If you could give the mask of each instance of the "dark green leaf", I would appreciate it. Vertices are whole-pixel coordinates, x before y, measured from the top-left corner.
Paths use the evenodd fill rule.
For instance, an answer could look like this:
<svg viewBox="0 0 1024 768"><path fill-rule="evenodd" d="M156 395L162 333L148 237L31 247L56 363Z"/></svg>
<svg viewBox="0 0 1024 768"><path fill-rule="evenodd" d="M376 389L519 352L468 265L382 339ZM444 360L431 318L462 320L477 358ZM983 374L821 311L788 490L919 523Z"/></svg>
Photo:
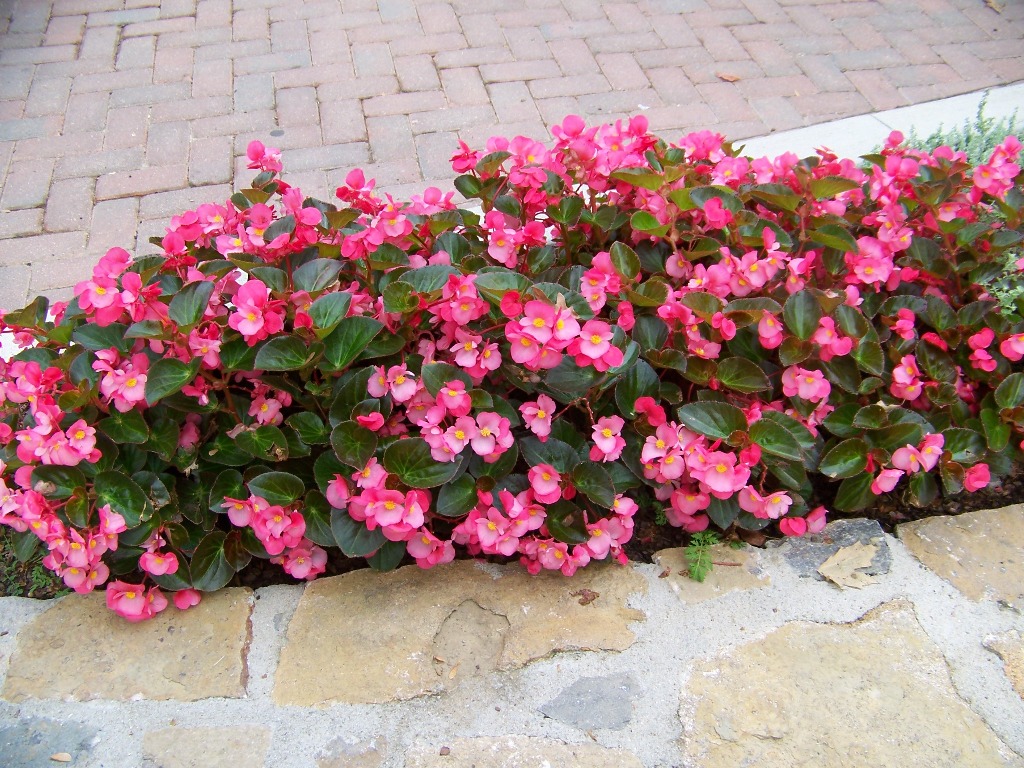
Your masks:
<svg viewBox="0 0 1024 768"><path fill-rule="evenodd" d="M520 440L519 444L524 458L531 467L546 464L550 465L561 474L568 474L579 461L579 455L570 445L554 438L549 437L547 441L542 442L535 438L531 437Z"/></svg>
<svg viewBox="0 0 1024 768"><path fill-rule="evenodd" d="M274 461L282 461L288 457L288 442L286 437L279 427L269 425L258 426L255 430L247 430L240 433L236 436L235 440L238 447L258 458Z"/></svg>
<svg viewBox="0 0 1024 768"><path fill-rule="evenodd" d="M346 318L340 321L333 332L324 339L326 359L335 370L340 370L346 367L362 352L372 339L378 335L384 327L380 321L369 317L358 316Z"/></svg>
<svg viewBox="0 0 1024 768"><path fill-rule="evenodd" d="M129 345L126 339L125 334L127 329L125 325L117 323L102 327L93 323L87 323L75 329L72 335L72 340L90 351L96 351L113 348L117 349L123 353L127 352Z"/></svg>
<svg viewBox="0 0 1024 768"><path fill-rule="evenodd" d="M1009 375L998 385L994 395L996 404L1001 408L1014 408L1024 403L1024 373L1017 372Z"/></svg>
<svg viewBox="0 0 1024 768"><path fill-rule="evenodd" d="M372 555L366 558L368 563L372 569L381 572L385 572L393 570L400 564L406 552L406 545L404 541L387 541Z"/></svg>
<svg viewBox="0 0 1024 768"><path fill-rule="evenodd" d="M213 282L204 280L187 284L171 299L168 308L168 317L179 326L186 327L196 324L203 316L215 287Z"/></svg>
<svg viewBox="0 0 1024 768"><path fill-rule="evenodd" d="M771 389L771 385L764 371L752 361L739 357L729 357L718 362L717 378L722 385L730 389L745 393L761 392Z"/></svg>
<svg viewBox="0 0 1024 768"><path fill-rule="evenodd" d="M407 271L401 275L401 281L412 285L418 293L428 293L441 290L447 283L449 276L461 276L461 271L446 265L430 265Z"/></svg>
<svg viewBox="0 0 1024 768"><path fill-rule="evenodd" d="M349 309L351 301L351 294L342 291L323 294L313 302L308 312L312 321L317 336L322 339L329 335L337 326L346 315Z"/></svg>
<svg viewBox="0 0 1024 768"><path fill-rule="evenodd" d="M309 445L317 445L327 443L330 438L330 433L321 418L314 413L308 411L304 411L288 417L284 422L292 428L303 442Z"/></svg>
<svg viewBox="0 0 1024 768"><path fill-rule="evenodd" d="M119 444L143 444L149 439L149 428L141 412L137 411L129 411L124 413L114 410L109 417L100 421L97 425L98 429Z"/></svg>
<svg viewBox="0 0 1024 768"><path fill-rule="evenodd" d="M943 431L944 441L943 450L949 452L953 461L968 465L972 465L984 459L986 452L986 443L983 437L976 431L964 428L951 428Z"/></svg>
<svg viewBox="0 0 1024 768"><path fill-rule="evenodd" d="M832 198L841 193L859 188L861 186L859 182L840 176L828 176L810 181L810 190L817 200L828 199Z"/></svg>
<svg viewBox="0 0 1024 768"><path fill-rule="evenodd" d="M383 292L383 300L384 310L389 313L401 314L415 310L419 307L419 299L412 286L399 280L387 285Z"/></svg>
<svg viewBox="0 0 1024 768"><path fill-rule="evenodd" d="M82 471L74 467L54 465L40 465L32 469L31 476L32 489L50 498L62 499L70 497L77 489L85 487L86 479Z"/></svg>
<svg viewBox="0 0 1024 768"><path fill-rule="evenodd" d="M747 428L747 420L743 412L735 406L719 402L703 402L684 405L678 411L678 417L685 426L701 434L714 439L727 439L736 431L746 432Z"/></svg>
<svg viewBox="0 0 1024 768"><path fill-rule="evenodd" d="M439 462L432 457L429 445L422 438L415 437L398 440L390 445L383 454L383 466L388 472L396 475L403 484L413 488L432 488L446 483L456 475L460 467L459 460L448 463Z"/></svg>
<svg viewBox="0 0 1024 768"><path fill-rule="evenodd" d="M819 467L820 472L831 478L848 478L863 472L867 465L867 457L870 449L863 440L856 438L851 438L838 443L822 457Z"/></svg>
<svg viewBox="0 0 1024 768"><path fill-rule="evenodd" d="M613 482L609 474L598 462L587 462L576 465L572 470L571 477L573 485L595 503L607 509L611 509L614 504L615 491Z"/></svg>
<svg viewBox="0 0 1024 768"><path fill-rule="evenodd" d="M224 470L218 474L209 492L208 510L217 513L222 513L226 511L223 506L227 498L238 500L248 499L249 495L245 490L242 473L233 469Z"/></svg>
<svg viewBox="0 0 1024 768"><path fill-rule="evenodd" d="M981 411L980 418L988 447L995 452L1001 452L1008 444L1012 429L1010 425L1002 422L997 411L989 408Z"/></svg>
<svg viewBox="0 0 1024 768"><path fill-rule="evenodd" d="M838 511L849 512L863 509L874 503L876 497L871 490L873 476L869 473L864 473L844 479L840 485L833 505Z"/></svg>
<svg viewBox="0 0 1024 768"><path fill-rule="evenodd" d="M125 338L161 338L164 334L164 328L160 321L156 320L146 320L134 323L125 331Z"/></svg>
<svg viewBox="0 0 1024 768"><path fill-rule="evenodd" d="M647 362L640 360L620 378L615 387L615 399L619 413L629 419L635 418L636 413L634 407L636 400L640 397L646 396L656 398L658 397L659 379L656 373Z"/></svg>
<svg viewBox="0 0 1024 768"><path fill-rule="evenodd" d="M475 479L467 474L454 481L441 486L437 497L436 513L444 517L455 518L464 516L477 505L478 499Z"/></svg>
<svg viewBox="0 0 1024 768"><path fill-rule="evenodd" d="M296 291L306 291L311 294L322 291L335 282L342 266L340 262L332 259L314 259L297 268L293 273L293 284Z"/></svg>
<svg viewBox="0 0 1024 768"><path fill-rule="evenodd" d="M631 332L632 338L640 347L642 352L646 352L650 350L660 350L666 343L669 333L667 325L659 317L647 315L637 316L634 327Z"/></svg>
<svg viewBox="0 0 1024 768"><path fill-rule="evenodd" d="M790 296L784 305L783 314L785 324L788 330L792 331L798 338L805 341L810 339L818 328L822 313L821 307L817 299L811 291L804 289Z"/></svg>
<svg viewBox="0 0 1024 768"><path fill-rule="evenodd" d="M738 517L741 511L735 495L728 499L723 500L716 497L712 497L708 508L705 510L712 522L722 530L727 529Z"/></svg>
<svg viewBox="0 0 1024 768"><path fill-rule="evenodd" d="M573 504L562 499L547 507L546 526L553 537L557 540L570 545L585 543L591 536L586 529L582 511Z"/></svg>
<svg viewBox="0 0 1024 768"><path fill-rule="evenodd" d="M201 363L201 359L196 359L191 366L172 358L163 358L153 363L148 372L145 387L145 395L147 403L151 406L157 403L161 399L177 392L193 380Z"/></svg>
<svg viewBox="0 0 1024 768"><path fill-rule="evenodd" d="M247 486L252 494L262 498L272 505L286 505L290 504L302 496L305 489L302 481L294 475L284 472L271 471L263 473L248 481Z"/></svg>
<svg viewBox="0 0 1024 768"><path fill-rule="evenodd" d="M332 508L322 493L316 490L311 490L305 494L302 513L305 521L305 537L322 547L333 547L337 545L331 525L332 515Z"/></svg>
<svg viewBox="0 0 1024 768"><path fill-rule="evenodd" d="M213 531L203 538L192 557L190 567L193 586L200 591L213 592L227 585L235 573L225 554L225 546L226 534L221 531Z"/></svg>
<svg viewBox="0 0 1024 768"><path fill-rule="evenodd" d="M332 509L331 518L331 527L335 541L344 554L349 557L365 557L374 553L387 541L379 527L370 531L363 522L353 520L346 511L338 509Z"/></svg>
<svg viewBox="0 0 1024 768"><path fill-rule="evenodd" d="M749 434L751 441L757 444L766 453L795 461L803 461L803 453L801 444L793 434L783 426L773 421L762 418L750 425Z"/></svg>
<svg viewBox="0 0 1024 768"><path fill-rule="evenodd" d="M357 470L362 470L374 455L378 444L377 436L374 432L354 421L344 421L335 426L330 435L330 441L336 455L341 462Z"/></svg>
<svg viewBox="0 0 1024 768"><path fill-rule="evenodd" d="M610 258L613 266L620 275L628 280L632 280L637 277L640 273L641 266L639 258L635 251L625 243L618 241L613 243L609 251Z"/></svg>
<svg viewBox="0 0 1024 768"><path fill-rule="evenodd" d="M297 336L287 335L274 337L259 349L255 359L255 368L259 370L279 372L284 371L299 370L305 365L310 354L310 350L305 342Z"/></svg>
<svg viewBox="0 0 1024 768"><path fill-rule="evenodd" d="M94 489L97 495L98 506L109 504L112 510L122 515L128 527L135 527L141 522L150 518L154 512L153 508L143 489L127 475L116 471L103 471L94 478Z"/></svg>
<svg viewBox="0 0 1024 768"><path fill-rule="evenodd" d="M473 387L472 379L462 369L447 363L433 362L423 366L421 372L422 383L432 397L436 397L443 387L453 381L461 381L465 386L467 392Z"/></svg>

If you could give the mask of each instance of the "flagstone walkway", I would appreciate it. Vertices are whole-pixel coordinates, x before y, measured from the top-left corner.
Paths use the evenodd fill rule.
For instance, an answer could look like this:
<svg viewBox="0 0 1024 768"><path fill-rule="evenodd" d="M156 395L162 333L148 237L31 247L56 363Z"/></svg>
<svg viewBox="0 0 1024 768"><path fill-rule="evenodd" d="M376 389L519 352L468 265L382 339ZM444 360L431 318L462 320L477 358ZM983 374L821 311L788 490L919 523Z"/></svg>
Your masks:
<svg viewBox="0 0 1024 768"><path fill-rule="evenodd" d="M662 551L653 565L587 568L572 578L528 575L520 569L459 562L424 573L413 566L386 575L363 570L301 586L222 590L184 614L171 608L148 623L129 625L105 609L101 596L70 596L53 602L0 598L0 765L15 768L68 764L81 768L269 767L278 768L723 768L809 765L824 768L900 765L909 768L1022 768L1024 763L1024 504L951 518L940 517L903 526L893 539L868 520L834 521L820 534L756 549L716 548L714 569L703 584L688 579L682 550Z"/></svg>
<svg viewBox="0 0 1024 768"><path fill-rule="evenodd" d="M17 308L39 292L64 299L100 255L115 244L146 253L171 216L203 201L222 200L250 176L239 159L254 137L284 149L288 177L308 192L327 197L350 168L362 165L383 189L405 195L453 179L448 159L460 138L478 145L494 134L549 137L548 129L571 112L597 122L643 113L656 131L671 139L689 130L712 128L738 140L1024 80L1024 2L1008 0L526 0L513 6L500 0L0 0L0 309Z"/></svg>

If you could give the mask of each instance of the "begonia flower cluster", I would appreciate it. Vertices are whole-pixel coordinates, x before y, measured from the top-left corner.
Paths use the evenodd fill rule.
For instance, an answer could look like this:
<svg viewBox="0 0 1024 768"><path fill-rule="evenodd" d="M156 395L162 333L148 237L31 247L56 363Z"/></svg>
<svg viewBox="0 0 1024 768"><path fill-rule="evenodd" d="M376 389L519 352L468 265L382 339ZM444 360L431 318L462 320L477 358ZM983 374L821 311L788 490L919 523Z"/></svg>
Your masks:
<svg viewBox="0 0 1024 768"><path fill-rule="evenodd" d="M111 248L66 304L40 300L1 319L23 351L0 365L0 522L15 530L20 554L45 549L44 563L78 593L105 588L108 607L131 622L147 619L173 604L184 611L261 557L303 581L330 571L332 551L385 571L406 562L428 569L462 556L519 562L529 571L571 573L596 561L623 561L639 520L663 523L693 534L712 526L737 535L769 527L788 537L819 533L834 514L855 513L891 493L914 505L996 483L1019 461L1024 430L1024 303L989 288L1024 267L1020 143L1010 136L976 169L946 146L929 153L905 148L894 133L879 153L854 162L822 149L812 156L744 157L722 135L702 130L669 143L650 133L644 117L597 127L570 116L553 129L553 143L495 136L480 151L461 143L452 160L456 191L474 204L457 208L454 193L431 188L405 202L379 192L360 170L350 172L330 203L307 196L283 180L281 153L256 141L246 151L253 186L172 218L152 257Z"/></svg>

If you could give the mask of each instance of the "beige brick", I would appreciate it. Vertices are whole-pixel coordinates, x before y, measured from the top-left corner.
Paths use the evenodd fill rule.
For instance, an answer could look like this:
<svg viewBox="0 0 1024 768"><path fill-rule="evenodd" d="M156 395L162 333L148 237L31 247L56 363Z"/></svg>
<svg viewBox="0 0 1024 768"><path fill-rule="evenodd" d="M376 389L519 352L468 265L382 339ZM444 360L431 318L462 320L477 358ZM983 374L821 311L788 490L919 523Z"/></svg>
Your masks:
<svg viewBox="0 0 1024 768"><path fill-rule="evenodd" d="M138 219L139 198L123 198L96 203L93 209L89 235L87 253L93 259L98 258L114 247L132 248L135 242Z"/></svg>
<svg viewBox="0 0 1024 768"><path fill-rule="evenodd" d="M87 228L91 220L95 180L91 178L73 178L54 182L50 188L46 206L45 227L47 231L53 232L83 230Z"/></svg>
<svg viewBox="0 0 1024 768"><path fill-rule="evenodd" d="M26 264L30 265L43 264L52 261L75 257L82 254L86 240L86 232L48 234L4 240L0 240L0 264L6 269L8 265Z"/></svg>
<svg viewBox="0 0 1024 768"><path fill-rule="evenodd" d="M113 173L98 178L96 188L96 200L102 200L130 196L145 195L157 192L181 188L187 184L187 166L183 164L142 168L131 171Z"/></svg>
<svg viewBox="0 0 1024 768"><path fill-rule="evenodd" d="M47 198L51 178L55 163L54 159L40 159L16 161L9 166L0 198L0 207L8 210L41 207Z"/></svg>
<svg viewBox="0 0 1024 768"><path fill-rule="evenodd" d="M203 139L198 139L192 142L189 157L189 184L198 185L228 183L232 180L233 152L232 141L230 137L211 137Z"/></svg>

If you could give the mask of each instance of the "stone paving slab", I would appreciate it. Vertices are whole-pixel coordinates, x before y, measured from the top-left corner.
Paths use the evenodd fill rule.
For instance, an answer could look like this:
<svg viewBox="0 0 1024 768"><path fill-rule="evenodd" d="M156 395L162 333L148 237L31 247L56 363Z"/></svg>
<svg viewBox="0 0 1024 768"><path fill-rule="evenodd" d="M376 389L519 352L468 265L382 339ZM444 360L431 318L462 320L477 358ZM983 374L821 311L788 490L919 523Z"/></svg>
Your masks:
<svg viewBox="0 0 1024 768"><path fill-rule="evenodd" d="M944 578L973 600L991 599L1018 612L1024 611L1024 558L1019 545L1024 538L1024 503L995 510L989 510L955 516L937 516L899 526L899 536L911 552L927 567Z"/></svg>
<svg viewBox="0 0 1024 768"><path fill-rule="evenodd" d="M446 161L460 138L478 145L490 135L519 133L546 140L550 127L572 112L596 123L645 113L653 129L670 139L689 130L716 129L735 139L762 136L963 94L1024 80L1024 4L975 0L530 0L522 11L498 2L415 0L95 0L0 0L0 240L17 240L17 247L0 248L0 309L17 308L38 292L65 299L90 262L115 245L150 254L149 236L161 233L167 214L147 211L147 198L208 185L239 187L250 178L243 161L246 142L255 137L283 149L286 170L302 174L305 192L328 196L343 171L360 164L388 191L401 195L420 191L429 183L448 185L454 175ZM68 248L85 266L68 270Z"/></svg>
<svg viewBox="0 0 1024 768"><path fill-rule="evenodd" d="M647 584L633 571L612 566L586 569L570 581L547 573L534 578L518 567L495 568L493 573L470 561L461 561L425 572L412 565L384 575L365 570L316 581L305 590L289 628L273 692L277 704L315 706L333 702L371 703L411 698L453 688L467 678L523 665L558 651L622 651L636 639L628 624L643 620L643 614L625 606L627 596L644 590Z"/></svg>
<svg viewBox="0 0 1024 768"><path fill-rule="evenodd" d="M877 765L933 766L937 768L988 768L1024 765L961 700L952 686L943 656L918 625L909 602L897 601L880 606L852 625L788 624L764 638L695 665L686 684L681 712L684 723L685 755L696 764L708 766L803 765L831 768Z"/></svg>
<svg viewBox="0 0 1024 768"><path fill-rule="evenodd" d="M11 657L1 697L17 703L31 697L68 700L112 699L124 701L134 699L193 701L216 696L237 697L244 695L247 674L245 658L250 632L251 589L231 588L209 596L191 612L166 611L148 622L128 624L106 609L102 593L60 600L20 631L16 650Z"/></svg>
<svg viewBox="0 0 1024 768"><path fill-rule="evenodd" d="M871 765L1024 766L1024 701L1020 690L1024 614L997 600L975 600L915 556L902 539L880 534L890 560L875 583L853 590L809 578L789 547L715 551L716 566L703 584L686 584L679 550L657 553L658 564L586 569L571 579L529 577L517 568L459 562L429 572L409 567L387 575L366 570L304 585L222 593L184 614L172 610L146 625L130 625L109 614L99 600L72 595L52 604L14 598L0 599L0 653L15 649L8 669L0 662L0 764L17 768L54 763L49 756L66 752L79 768L192 765L213 768L449 768L453 766L642 766L646 768L731 768L742 765L810 765L834 768ZM189 685L194 695L167 698L166 663L179 670L186 659L210 670L227 649L239 657L227 687ZM122 662L101 681L89 662L111 663L96 648L122 649ZM969 526L946 531L950 552L977 544ZM223 606L235 606L232 633L216 640ZM205 638L202 652L188 657L182 635ZM1011 540L1010 555L1024 554L1019 537ZM847 527L867 533L866 523L851 520ZM983 522L1007 512L976 513ZM155 632L144 649L139 634Z"/></svg>

